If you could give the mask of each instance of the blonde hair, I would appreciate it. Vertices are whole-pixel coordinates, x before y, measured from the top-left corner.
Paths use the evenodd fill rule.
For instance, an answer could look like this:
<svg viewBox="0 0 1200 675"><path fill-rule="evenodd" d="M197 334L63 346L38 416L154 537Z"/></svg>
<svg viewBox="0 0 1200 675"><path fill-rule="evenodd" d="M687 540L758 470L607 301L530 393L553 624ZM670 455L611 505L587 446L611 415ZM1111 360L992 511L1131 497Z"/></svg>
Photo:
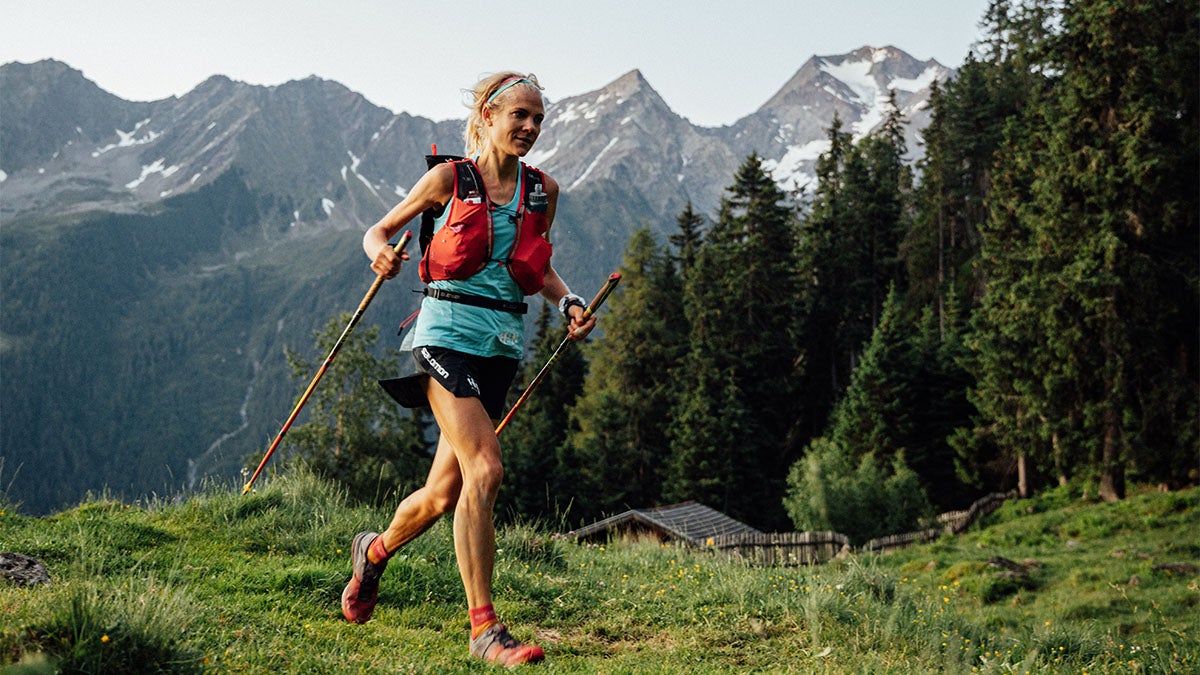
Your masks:
<svg viewBox="0 0 1200 675"><path fill-rule="evenodd" d="M464 132L466 154L470 156L482 151L485 143L485 135L482 112L486 109L495 109L502 103L508 89L515 86L522 86L532 88L540 94L543 88L538 82L537 78L533 73L523 74L512 70L491 75L480 80L470 92L473 101L469 104L471 110Z"/></svg>

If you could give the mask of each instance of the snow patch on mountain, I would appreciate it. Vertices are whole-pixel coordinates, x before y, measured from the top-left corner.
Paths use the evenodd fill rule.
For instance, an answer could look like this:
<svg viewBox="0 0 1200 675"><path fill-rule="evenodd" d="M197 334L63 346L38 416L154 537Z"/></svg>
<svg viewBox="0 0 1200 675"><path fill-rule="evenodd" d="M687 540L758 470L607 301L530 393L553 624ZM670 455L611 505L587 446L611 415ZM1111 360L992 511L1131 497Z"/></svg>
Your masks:
<svg viewBox="0 0 1200 675"><path fill-rule="evenodd" d="M525 158L525 163L531 166L541 166L559 151L561 143L556 141L554 145L547 150L535 149L529 152Z"/></svg>
<svg viewBox="0 0 1200 675"><path fill-rule="evenodd" d="M595 168L599 165L600 161L608 151L618 142L618 138L614 136L608 143L596 156L586 169L571 185L568 189L572 189L582 183Z"/></svg>
<svg viewBox="0 0 1200 675"><path fill-rule="evenodd" d="M136 124L133 130L128 132L117 129L115 132L119 138L118 142L96 149L92 154L93 158L98 157L113 149L131 147L151 143L159 137L162 133L151 130L147 130L147 135L141 138L136 137L139 130L150 122L150 119L144 119Z"/></svg>
<svg viewBox="0 0 1200 675"><path fill-rule="evenodd" d="M610 109L618 108L626 102L632 92L626 91L610 91L610 87L597 91L595 99L585 98L571 101L563 108L555 111L554 116L549 118L547 126L551 127L568 124L581 119L593 123ZM624 78L618 80L616 84L621 84Z"/></svg>
<svg viewBox="0 0 1200 675"><path fill-rule="evenodd" d="M820 60L819 65L820 69L844 84L854 92L857 102L870 105L878 97L878 86L874 78L870 73L873 61L844 61L839 64L832 63L826 60Z"/></svg>
<svg viewBox="0 0 1200 675"><path fill-rule="evenodd" d="M782 158L775 160L763 160L763 167L784 190L794 190L801 189L815 181L815 175L803 169L817 160L821 155L829 150L831 144L828 139L819 139L804 144L789 147Z"/></svg>
<svg viewBox="0 0 1200 675"><path fill-rule="evenodd" d="M126 184L125 187L130 190L135 190L146 180L151 176L155 174L161 174L164 178L172 175L180 169L179 165L172 165L164 168L165 158L161 158L149 165L143 165L141 168L141 173L138 178Z"/></svg>
<svg viewBox="0 0 1200 675"><path fill-rule="evenodd" d="M847 100L844 94L840 93L836 84L825 83L824 90L829 94L863 108L861 116L850 125L854 139L860 139L870 132L885 119L888 98L892 91L909 94L927 91L935 80L946 77L949 71L935 62L929 62L916 77L890 77L884 74L887 61L897 56L897 52L890 48L875 48L866 53L860 50L844 57L826 57L813 59L816 66L850 91L853 95ZM925 107L925 99L922 98L903 110L903 114L908 115Z"/></svg>
<svg viewBox="0 0 1200 675"><path fill-rule="evenodd" d="M355 175L367 188L375 197L380 198L378 191L371 181L357 170L360 165L362 160L351 151L347 150L347 155L351 158L351 163L349 167L343 165L341 168L341 175L343 182L348 182L347 170Z"/></svg>
<svg viewBox="0 0 1200 675"><path fill-rule="evenodd" d="M555 126L564 125L568 123L581 118L580 110L587 111L589 104L581 102L573 102L564 109L558 112L556 116L551 119L548 126Z"/></svg>
<svg viewBox="0 0 1200 675"><path fill-rule="evenodd" d="M915 92L927 89L932 86L933 82L937 80L944 75L945 69L937 66L930 66L917 77L909 79L901 78L892 79L891 88L911 92Z"/></svg>
<svg viewBox="0 0 1200 675"><path fill-rule="evenodd" d="M852 102L861 104L865 109L860 118L851 125L853 135L855 139L863 138L885 118L884 112L891 85L881 86L872 72L873 67L879 62L878 56L882 50L875 50L870 59L854 61L847 60L840 63L834 63L824 60L819 61L820 69L836 79L852 91L854 95ZM838 92L826 85L826 91L837 96Z"/></svg>

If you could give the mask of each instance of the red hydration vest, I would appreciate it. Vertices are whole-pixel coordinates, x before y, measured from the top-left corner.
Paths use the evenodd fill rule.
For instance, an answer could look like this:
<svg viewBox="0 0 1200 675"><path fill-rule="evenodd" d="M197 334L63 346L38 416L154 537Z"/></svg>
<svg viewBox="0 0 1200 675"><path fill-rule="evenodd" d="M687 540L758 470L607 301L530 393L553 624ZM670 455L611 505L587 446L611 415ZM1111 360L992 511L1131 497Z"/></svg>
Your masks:
<svg viewBox="0 0 1200 675"><path fill-rule="evenodd" d="M419 275L423 282L452 279L467 279L480 271L490 262L501 262L526 296L534 294L543 289L545 273L549 268L552 247L548 239L547 196L544 190L544 177L540 170L522 164L522 188L517 207L517 227L513 246L506 258L493 257L494 228L490 204L479 169L473 160L436 155L430 165L449 160L455 167L455 187L450 201L442 209L427 211L423 221L421 239L423 255L419 265ZM432 219L449 209L445 223L436 233L432 233Z"/></svg>

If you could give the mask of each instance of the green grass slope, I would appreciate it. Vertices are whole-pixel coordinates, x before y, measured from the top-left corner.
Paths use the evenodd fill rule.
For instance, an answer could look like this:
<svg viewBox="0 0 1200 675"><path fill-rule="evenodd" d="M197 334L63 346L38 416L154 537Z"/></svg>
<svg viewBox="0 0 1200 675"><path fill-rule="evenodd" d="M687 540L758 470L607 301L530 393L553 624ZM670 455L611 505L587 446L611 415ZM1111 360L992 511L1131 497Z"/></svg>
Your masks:
<svg viewBox="0 0 1200 675"><path fill-rule="evenodd" d="M546 647L546 672L665 673L710 672L889 673L935 672L1050 673L1195 672L1200 654L1199 538L1200 488L1181 492L1142 494L1118 504L1089 504L1062 493L1008 504L969 534L890 554L857 556L816 567L756 568L706 552L646 543L581 544L528 526L505 528L499 536L495 589L497 609L518 636ZM347 546L355 531L387 523L389 512L350 507L339 492L306 474L272 477L246 498L233 486L214 487L182 503L125 504L100 497L49 517L25 517L0 503L0 550L24 553L46 562L52 583L30 587L0 584L0 672L245 672L258 673L491 672L496 668L467 658L465 606L455 563L448 518L396 556L388 566L374 620L364 625L349 625L340 616L339 594L349 573Z"/></svg>

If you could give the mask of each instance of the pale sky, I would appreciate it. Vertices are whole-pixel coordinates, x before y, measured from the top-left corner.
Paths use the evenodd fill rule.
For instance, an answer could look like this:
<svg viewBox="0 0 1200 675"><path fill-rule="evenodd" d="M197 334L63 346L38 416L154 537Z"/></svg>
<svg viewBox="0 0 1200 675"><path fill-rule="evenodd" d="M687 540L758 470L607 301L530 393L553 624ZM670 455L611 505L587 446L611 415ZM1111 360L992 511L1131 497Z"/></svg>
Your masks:
<svg viewBox="0 0 1200 675"><path fill-rule="evenodd" d="M587 93L637 68L676 113L703 127L730 124L760 107L813 55L842 54L863 46L895 46L922 60L933 58L949 67L958 67L981 34L979 27L988 0L513 0L509 1L455 0L0 0L0 63L57 59L79 70L100 87L127 100L150 101L183 94L217 73L250 84L275 85L312 75L339 82L386 109L440 120L466 118L462 92L486 74L507 69L536 73L551 100Z"/></svg>

